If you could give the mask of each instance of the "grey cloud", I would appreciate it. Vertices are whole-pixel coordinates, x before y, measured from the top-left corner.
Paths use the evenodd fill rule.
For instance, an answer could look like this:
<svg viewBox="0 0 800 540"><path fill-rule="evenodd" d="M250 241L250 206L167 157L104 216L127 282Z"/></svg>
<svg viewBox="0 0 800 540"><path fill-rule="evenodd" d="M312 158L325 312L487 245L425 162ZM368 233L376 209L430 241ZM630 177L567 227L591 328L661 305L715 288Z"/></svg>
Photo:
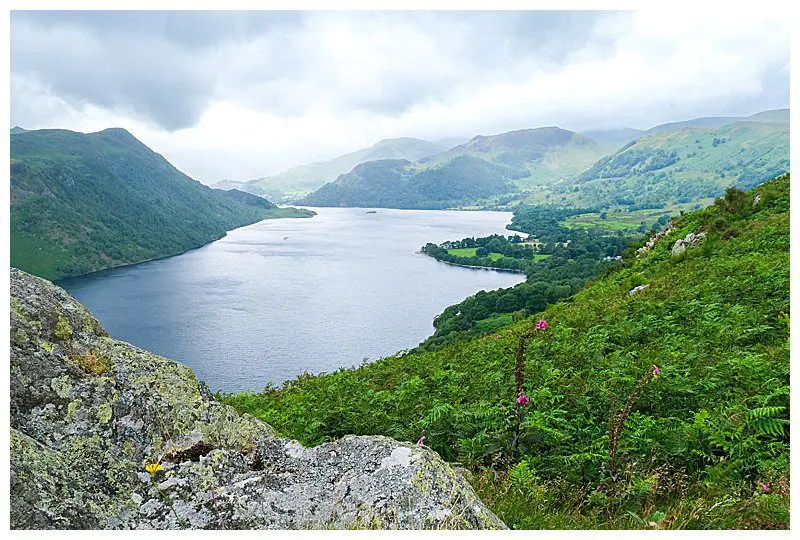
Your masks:
<svg viewBox="0 0 800 540"><path fill-rule="evenodd" d="M175 45L187 48L210 47L222 42L238 39L245 39L267 32L276 27L290 27L301 23L304 17L302 12L284 11L264 12L210 11L122 11L12 11L12 25L25 23L51 29L67 26L77 28L97 36L128 35L144 39L153 38L166 40Z"/></svg>
<svg viewBox="0 0 800 540"><path fill-rule="evenodd" d="M282 115L302 114L313 104L322 102L339 110L355 109L387 115L399 114L416 104L446 99L451 93L464 92L489 77L512 79L520 69L553 69L594 40L592 28L606 19L621 15L602 12L395 12L380 13L216 12L13 12L12 17L12 74L34 78L72 104L90 103L143 118L169 131L193 126L211 101L217 98L233 99ZM402 67L383 66L381 72L370 74L370 66L353 65L348 68L365 80L353 82L336 70L352 59L326 57L323 43L313 42L315 26L333 18L347 18L357 25L403 25L419 29L436 42L438 61L410 48ZM239 62L249 45L260 45L247 61Z"/></svg>
<svg viewBox="0 0 800 540"><path fill-rule="evenodd" d="M369 78L363 86L348 87L346 80L340 80L339 63L347 64L350 71L368 75L373 66L356 64L356 59L325 57L325 43L316 43L310 51L305 40L293 38L291 32L276 31L270 34L261 69L238 74L226 86L225 95L235 95L249 105L289 112L301 111L311 103L325 102L337 110L355 109L373 113L399 115L415 105L445 100L457 94L469 92L492 79L498 81L518 79L532 69L554 70L574 52L590 45L599 53L611 54L607 41L594 36L592 28L610 18L626 16L619 13L594 12L396 12L390 13L361 12L357 13L314 13L308 15L304 26L310 33L331 18L367 29L386 24L394 29L407 27L419 32L436 43L437 51L416 51L411 43L406 45L402 59L387 58L386 62L400 61Z"/></svg>

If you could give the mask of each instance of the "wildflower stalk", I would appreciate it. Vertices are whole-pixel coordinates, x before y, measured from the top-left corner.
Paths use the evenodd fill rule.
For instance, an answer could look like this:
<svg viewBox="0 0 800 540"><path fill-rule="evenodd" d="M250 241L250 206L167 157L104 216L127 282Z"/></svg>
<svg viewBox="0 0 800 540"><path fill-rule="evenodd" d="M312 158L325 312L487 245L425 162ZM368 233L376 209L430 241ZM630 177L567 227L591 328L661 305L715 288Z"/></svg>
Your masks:
<svg viewBox="0 0 800 540"><path fill-rule="evenodd" d="M514 436L512 444L513 454L513 458L515 461L519 460L519 444L522 436L523 428L523 422L529 401L524 378L525 362L525 355L529 341L534 334L534 332L546 330L548 324L543 318L535 324L535 329L524 332L520 337L516 353L515 382L516 399L514 407L515 424L514 427Z"/></svg>
<svg viewBox="0 0 800 540"><path fill-rule="evenodd" d="M608 453L611 484L610 494L615 497L617 489L618 467L621 461L618 456L619 442L625 422L631 414L633 405L636 400L643 390L646 384L652 379L657 379L661 371L657 366L653 365L639 382L633 391L628 397L624 408L617 415L611 414L609 418L609 448ZM612 409L616 408L616 398L612 396Z"/></svg>
<svg viewBox="0 0 800 540"><path fill-rule="evenodd" d="M515 383L515 395L517 396L514 407L515 424L514 429L514 436L512 445L513 453L513 457L515 461L519 459L519 443L522 431L522 422L524 418L524 412L523 407L528 401L526 394L526 387L524 381L524 369L525 365L524 356L526 351L528 340L532 337L532 332L525 332L520 338L516 354Z"/></svg>
<svg viewBox="0 0 800 540"><path fill-rule="evenodd" d="M526 388L524 382L524 372L525 362L524 357L526 350L528 341L533 334L530 332L525 332L520 338L516 354L515 382L516 386L516 390L515 395L518 396L525 394Z"/></svg>

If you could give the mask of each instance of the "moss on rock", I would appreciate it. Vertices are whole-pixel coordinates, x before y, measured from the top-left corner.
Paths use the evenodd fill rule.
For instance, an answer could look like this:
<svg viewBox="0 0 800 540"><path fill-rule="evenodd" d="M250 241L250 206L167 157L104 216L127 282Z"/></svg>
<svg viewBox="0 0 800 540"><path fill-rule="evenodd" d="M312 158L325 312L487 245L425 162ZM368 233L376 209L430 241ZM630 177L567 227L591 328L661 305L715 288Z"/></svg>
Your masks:
<svg viewBox="0 0 800 540"><path fill-rule="evenodd" d="M54 329L54 334L56 338L63 342L69 341L73 335L73 330L67 318L63 316L59 316L56 322Z"/></svg>

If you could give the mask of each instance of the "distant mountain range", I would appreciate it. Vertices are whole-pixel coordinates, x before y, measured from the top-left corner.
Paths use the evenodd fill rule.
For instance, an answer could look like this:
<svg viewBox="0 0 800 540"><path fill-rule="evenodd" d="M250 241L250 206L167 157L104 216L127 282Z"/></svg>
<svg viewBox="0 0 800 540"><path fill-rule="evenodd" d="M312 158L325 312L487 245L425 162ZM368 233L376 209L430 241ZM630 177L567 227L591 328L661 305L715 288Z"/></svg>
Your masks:
<svg viewBox="0 0 800 540"><path fill-rule="evenodd" d="M276 175L243 182L226 180L212 185L212 187L227 189L235 188L275 199L282 199L286 194L308 193L318 188L327 182L334 180L340 175L348 172L358 165L365 162L388 159L393 160L397 159L415 161L426 156L438 153L449 148L444 145L453 140L436 143L414 138L383 139L372 146L326 161L312 163L295 167Z"/></svg>
<svg viewBox="0 0 800 540"><path fill-rule="evenodd" d="M362 164L298 201L310 206L366 206L406 208L439 208L473 206L499 206L510 203L548 203L597 207L626 206L661 207L674 202L685 202L717 196L730 184L748 188L789 170L789 109L778 109L744 117L707 117L660 125L644 131L629 128L579 133L555 127L520 130L492 136L476 136L465 143L419 159L415 162Z"/></svg>
<svg viewBox="0 0 800 540"><path fill-rule="evenodd" d="M272 217L297 217L314 215L308 210L278 208L270 202L250 193L212 189L188 177L123 129L109 129L89 134L53 129L28 131L20 129L11 130L11 265L48 279L57 279L179 253L222 237L228 230Z"/></svg>
<svg viewBox="0 0 800 540"><path fill-rule="evenodd" d="M581 132L581 134L591 139L598 141L617 143L622 143L627 142L635 138L644 131L635 128L623 127L625 128L620 128L605 130L597 130Z"/></svg>
<svg viewBox="0 0 800 540"><path fill-rule="evenodd" d="M11 264L51 280L178 253L224 236L225 231L270 217L296 217L312 215L311 211L277 207L258 195L273 189L319 188L299 199L305 205L434 209L471 207L509 208L522 204L543 204L589 208L660 208L719 196L728 185L749 188L789 170L789 110L781 109L743 117L710 117L665 124L641 132L627 128L581 134L555 127L520 130L491 136L479 136L451 147L418 139L390 139L333 160L296 167L274 177L243 183L221 183L216 186L242 188L229 190L211 189L185 175L122 128L87 134L52 129L28 131L17 126L11 129ZM623 144L618 141L630 135L635 137ZM325 179L335 173L337 178L325 184Z"/></svg>
<svg viewBox="0 0 800 540"><path fill-rule="evenodd" d="M470 205L497 195L513 193L524 187L552 182L568 174L580 172L605 153L610 147L573 132L554 127L545 127L511 132L493 136L476 136L465 143L436 154L412 162L372 162L364 163L313 193L299 200L301 204L316 206L345 206L415 208L443 208Z"/></svg>

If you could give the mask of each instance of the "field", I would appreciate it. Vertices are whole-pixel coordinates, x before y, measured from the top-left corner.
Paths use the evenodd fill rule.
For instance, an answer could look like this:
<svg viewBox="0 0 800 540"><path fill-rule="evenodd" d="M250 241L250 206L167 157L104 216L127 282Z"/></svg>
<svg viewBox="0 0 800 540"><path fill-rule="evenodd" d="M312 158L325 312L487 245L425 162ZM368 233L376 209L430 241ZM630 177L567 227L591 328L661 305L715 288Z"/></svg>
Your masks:
<svg viewBox="0 0 800 540"><path fill-rule="evenodd" d="M477 248L458 248L454 249L449 249L447 253L460 257L475 257ZM503 257L503 255L495 252L491 252L486 256L493 261L495 261Z"/></svg>
<svg viewBox="0 0 800 540"><path fill-rule="evenodd" d="M456 248L452 249L448 249L448 253L455 256L468 258L469 257L475 257L477 248ZM490 260L495 261L502 258L503 254L495 252L490 252L487 256ZM536 262L540 261L549 257L549 254L534 254L532 259Z"/></svg>

